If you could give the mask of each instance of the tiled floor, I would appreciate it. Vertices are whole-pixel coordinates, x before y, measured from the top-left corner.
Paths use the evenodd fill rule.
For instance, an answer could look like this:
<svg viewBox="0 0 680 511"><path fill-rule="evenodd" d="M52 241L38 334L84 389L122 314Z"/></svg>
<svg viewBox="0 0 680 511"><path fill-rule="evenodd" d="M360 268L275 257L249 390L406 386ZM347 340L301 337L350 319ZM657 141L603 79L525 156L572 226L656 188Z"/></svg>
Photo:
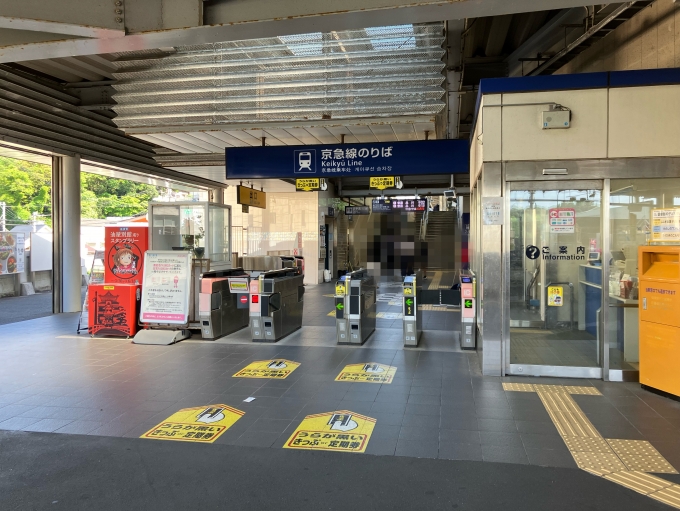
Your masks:
<svg viewBox="0 0 680 511"><path fill-rule="evenodd" d="M463 352L457 348L451 330L426 331L420 349L404 349L399 345L400 331L382 325L362 348L334 346L333 318L327 316L333 300L322 296L331 292L327 285L306 292L305 326L295 336L273 345L254 344L238 333L216 342L186 341L173 346L140 346L119 338L97 339L75 335L77 315L54 316L5 326L0 344L0 429L127 437L138 437L181 408L220 403L239 409L246 414L216 442L280 449L306 414L348 409L377 420L366 454L504 462L559 467L577 467L536 393L505 392L502 382L534 382L538 379L482 377L477 352ZM540 383L596 386L603 396L575 395L574 399L604 438L649 440L672 465L680 469L680 403L644 391L637 384L551 379ZM392 384L350 383L333 381L346 364L376 362L398 367ZM285 358L302 364L285 380L238 379L231 376L254 360ZM429 312L433 315L456 317L452 312ZM257 398L248 404L242 401L250 396Z"/></svg>

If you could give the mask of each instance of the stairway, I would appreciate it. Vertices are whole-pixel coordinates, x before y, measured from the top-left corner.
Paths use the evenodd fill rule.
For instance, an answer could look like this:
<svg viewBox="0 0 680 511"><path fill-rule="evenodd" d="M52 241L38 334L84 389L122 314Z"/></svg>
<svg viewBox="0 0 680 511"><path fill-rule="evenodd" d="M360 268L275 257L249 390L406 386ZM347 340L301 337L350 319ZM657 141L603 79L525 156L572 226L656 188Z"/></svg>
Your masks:
<svg viewBox="0 0 680 511"><path fill-rule="evenodd" d="M453 237L457 221L457 215L456 211L441 211L437 212L429 212L429 216L424 241L434 241L442 238L442 236L449 236Z"/></svg>
<svg viewBox="0 0 680 511"><path fill-rule="evenodd" d="M457 215L456 211L430 211L424 239L420 238L423 241L427 243L428 251L428 270L452 270L456 268L456 256L455 231L457 223Z"/></svg>

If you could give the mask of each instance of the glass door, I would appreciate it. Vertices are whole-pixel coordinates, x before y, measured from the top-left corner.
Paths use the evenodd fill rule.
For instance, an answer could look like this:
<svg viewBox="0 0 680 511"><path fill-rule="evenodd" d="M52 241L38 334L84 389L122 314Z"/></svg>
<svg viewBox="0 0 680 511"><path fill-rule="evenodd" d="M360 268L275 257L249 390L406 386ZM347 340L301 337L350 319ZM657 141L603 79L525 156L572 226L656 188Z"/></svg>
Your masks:
<svg viewBox="0 0 680 511"><path fill-rule="evenodd" d="M592 181L589 188L580 188L567 184L562 187L553 182L537 183L512 183L509 192L509 333L506 337L506 362L509 374L524 374L562 376L601 377L601 347L600 318L603 301L602 290L602 187L600 181Z"/></svg>

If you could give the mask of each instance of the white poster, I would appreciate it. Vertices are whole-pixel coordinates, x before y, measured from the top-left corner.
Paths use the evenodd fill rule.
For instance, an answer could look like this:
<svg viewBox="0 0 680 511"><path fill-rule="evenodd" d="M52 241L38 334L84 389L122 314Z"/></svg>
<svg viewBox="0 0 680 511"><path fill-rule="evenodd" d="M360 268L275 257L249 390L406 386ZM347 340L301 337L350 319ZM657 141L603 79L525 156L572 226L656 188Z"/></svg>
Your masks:
<svg viewBox="0 0 680 511"><path fill-rule="evenodd" d="M25 271L24 265L25 261L25 233L19 232L0 232L0 274L12 274L21 273Z"/></svg>
<svg viewBox="0 0 680 511"><path fill-rule="evenodd" d="M680 241L680 208L671 208L667 209L656 209L652 210L652 242L676 242Z"/></svg>
<svg viewBox="0 0 680 511"><path fill-rule="evenodd" d="M482 203L483 225L502 225L503 223L504 199L501 197L482 197Z"/></svg>
<svg viewBox="0 0 680 511"><path fill-rule="evenodd" d="M43 233L31 232L30 234L31 272L52 270L52 233Z"/></svg>
<svg viewBox="0 0 680 511"><path fill-rule="evenodd" d="M148 251L145 253L141 311L140 318L142 323L184 324L188 322L192 262L191 251Z"/></svg>

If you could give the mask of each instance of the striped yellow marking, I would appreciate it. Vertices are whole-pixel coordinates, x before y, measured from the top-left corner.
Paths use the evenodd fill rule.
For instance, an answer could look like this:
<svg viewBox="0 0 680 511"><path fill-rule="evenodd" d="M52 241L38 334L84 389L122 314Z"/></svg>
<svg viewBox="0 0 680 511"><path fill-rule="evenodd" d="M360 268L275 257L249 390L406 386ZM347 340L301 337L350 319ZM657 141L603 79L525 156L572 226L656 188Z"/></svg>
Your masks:
<svg viewBox="0 0 680 511"><path fill-rule="evenodd" d="M428 289L430 290L434 290L439 289L440 284L443 273L439 271L436 271L429 284Z"/></svg>
<svg viewBox="0 0 680 511"><path fill-rule="evenodd" d="M651 475L642 472L632 471L623 471L604 475L605 478L642 494L647 495L672 486L672 483Z"/></svg>

